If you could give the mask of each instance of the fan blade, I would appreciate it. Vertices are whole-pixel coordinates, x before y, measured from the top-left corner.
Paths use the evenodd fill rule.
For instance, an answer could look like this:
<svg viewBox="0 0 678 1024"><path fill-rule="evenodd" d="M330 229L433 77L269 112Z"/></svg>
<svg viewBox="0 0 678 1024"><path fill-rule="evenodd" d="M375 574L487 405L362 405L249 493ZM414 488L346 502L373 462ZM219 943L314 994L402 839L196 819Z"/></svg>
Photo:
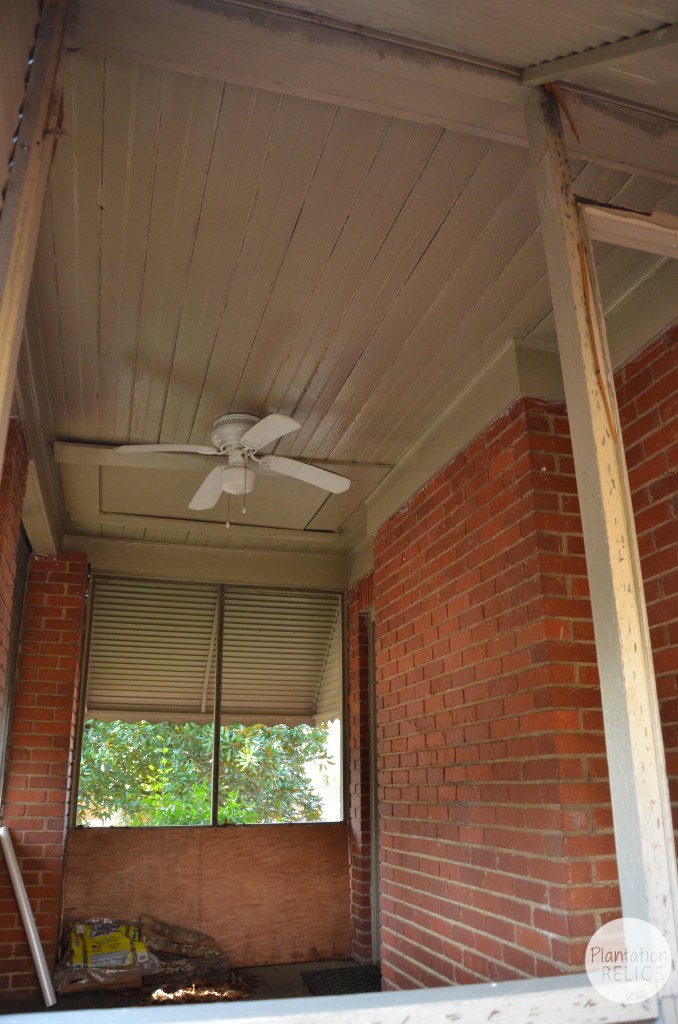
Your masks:
<svg viewBox="0 0 678 1024"><path fill-rule="evenodd" d="M301 425L289 417L279 414L272 414L265 417L248 430L241 438L241 444L253 449L257 450L289 433L299 429Z"/></svg>
<svg viewBox="0 0 678 1024"><path fill-rule="evenodd" d="M302 463L282 456L270 455L261 459L260 464L263 468L272 470L283 475L294 477L333 493L340 493L346 491L350 486L351 481L345 477L309 464Z"/></svg>
<svg viewBox="0 0 678 1024"><path fill-rule="evenodd" d="M221 453L216 448L204 446L181 444L152 444L146 445L142 444L117 446L114 450L115 453L136 454L177 452L210 455L217 455Z"/></svg>
<svg viewBox="0 0 678 1024"><path fill-rule="evenodd" d="M209 473L200 486L189 503L189 508L193 510L204 510L212 508L215 506L222 492L222 466L218 466Z"/></svg>

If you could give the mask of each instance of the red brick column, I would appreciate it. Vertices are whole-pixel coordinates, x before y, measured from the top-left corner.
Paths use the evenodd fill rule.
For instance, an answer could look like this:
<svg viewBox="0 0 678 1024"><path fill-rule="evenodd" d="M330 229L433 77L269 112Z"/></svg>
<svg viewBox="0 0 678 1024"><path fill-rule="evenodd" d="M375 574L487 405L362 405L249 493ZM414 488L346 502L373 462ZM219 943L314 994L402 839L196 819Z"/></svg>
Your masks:
<svg viewBox="0 0 678 1024"><path fill-rule="evenodd" d="M615 376L640 552L665 746L667 766L673 804L674 826L678 826L678 324L627 362Z"/></svg>
<svg viewBox="0 0 678 1024"><path fill-rule="evenodd" d="M37 555L31 558L26 587L23 626L11 725L6 779L4 824L9 827L49 966L54 966L60 924L66 832L81 659L88 564L83 554L63 554L53 557ZM40 991L4 862L0 866L0 995L34 994Z"/></svg>
<svg viewBox="0 0 678 1024"><path fill-rule="evenodd" d="M374 541L374 559L380 795L382 970L387 989L553 974L578 966L588 937L618 903L599 695L586 572L568 424L562 404L523 398L493 423L382 527Z"/></svg>
<svg viewBox="0 0 678 1024"><path fill-rule="evenodd" d="M376 624L380 805L383 977L388 988L550 974L580 968L588 938L602 921L618 914L619 894L589 590L567 416L563 404L525 398L501 416L409 501L376 535L374 547L374 604ZM632 492L674 808L678 802L678 331L675 327L630 360L615 376Z"/></svg>
<svg viewBox="0 0 678 1024"><path fill-rule="evenodd" d="M349 654L348 677L348 703L349 809L351 949L351 955L358 963L371 963L379 953L372 948L370 796L369 680L369 623L367 612L372 602L372 578L369 574L350 590L348 597L348 636Z"/></svg>
<svg viewBox="0 0 678 1024"><path fill-rule="evenodd" d="M0 709L4 707L8 696L6 674L9 634L16 566L16 554L20 528L22 507L25 493L28 463L26 447L18 418L11 418L9 426L2 478L0 482Z"/></svg>

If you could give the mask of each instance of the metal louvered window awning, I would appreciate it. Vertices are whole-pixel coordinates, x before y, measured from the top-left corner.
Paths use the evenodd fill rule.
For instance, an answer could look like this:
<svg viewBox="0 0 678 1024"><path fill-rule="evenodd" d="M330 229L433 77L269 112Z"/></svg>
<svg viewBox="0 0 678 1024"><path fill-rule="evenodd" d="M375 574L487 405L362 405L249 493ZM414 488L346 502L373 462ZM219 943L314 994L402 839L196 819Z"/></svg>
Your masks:
<svg viewBox="0 0 678 1024"><path fill-rule="evenodd" d="M342 717L342 622L340 594L332 593L139 580L100 576L94 579L86 691L86 715L103 720L205 722L214 718L219 614L223 615L221 722L277 724L315 723Z"/></svg>

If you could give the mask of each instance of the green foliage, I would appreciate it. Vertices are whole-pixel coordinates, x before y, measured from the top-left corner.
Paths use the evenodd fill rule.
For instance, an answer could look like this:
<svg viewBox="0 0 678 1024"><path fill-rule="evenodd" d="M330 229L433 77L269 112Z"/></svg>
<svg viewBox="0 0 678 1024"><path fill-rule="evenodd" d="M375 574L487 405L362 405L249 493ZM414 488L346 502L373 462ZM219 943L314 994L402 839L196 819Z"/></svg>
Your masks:
<svg viewBox="0 0 678 1024"><path fill-rule="evenodd" d="M93 820L124 826L183 825L210 824L213 740L212 724L136 723L86 721L83 736L78 807L78 824L85 825ZM315 793L304 766L314 764L326 769L331 762L326 749L327 726L256 726L233 725L222 727L220 754L219 822L239 824L320 820L322 812L321 798Z"/></svg>

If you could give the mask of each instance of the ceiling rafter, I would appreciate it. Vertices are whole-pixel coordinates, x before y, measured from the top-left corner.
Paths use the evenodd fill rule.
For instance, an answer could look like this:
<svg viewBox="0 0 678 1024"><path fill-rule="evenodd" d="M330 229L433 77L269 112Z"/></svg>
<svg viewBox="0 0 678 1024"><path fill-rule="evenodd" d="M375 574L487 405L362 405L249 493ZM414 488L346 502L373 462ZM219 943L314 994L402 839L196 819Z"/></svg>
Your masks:
<svg viewBox="0 0 678 1024"><path fill-rule="evenodd" d="M579 199L578 205L584 212L590 236L596 240L615 245L625 246L658 255L674 258L678 258L678 217L659 212L649 214L602 204L595 204Z"/></svg>
<svg viewBox="0 0 678 1024"><path fill-rule="evenodd" d="M644 53L673 45L678 44L678 24L669 24L653 31L644 32L629 38L595 47L561 58L546 62L525 70L521 78L525 85L535 86L568 78L597 67L608 66L612 63L630 59Z"/></svg>

